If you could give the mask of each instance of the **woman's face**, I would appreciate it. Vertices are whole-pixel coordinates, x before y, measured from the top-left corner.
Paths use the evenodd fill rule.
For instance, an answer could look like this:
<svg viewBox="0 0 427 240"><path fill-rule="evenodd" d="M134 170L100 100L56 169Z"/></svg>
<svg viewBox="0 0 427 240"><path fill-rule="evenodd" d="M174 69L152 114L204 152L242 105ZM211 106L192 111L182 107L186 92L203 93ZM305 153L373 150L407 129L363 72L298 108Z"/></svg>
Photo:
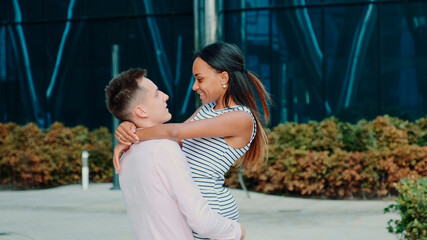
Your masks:
<svg viewBox="0 0 427 240"><path fill-rule="evenodd" d="M195 78L195 81L192 89L198 93L203 104L205 104L213 102L217 102L222 99L225 93L228 86L226 88L222 88L224 84L227 84L228 80L228 74L225 72L219 73L205 62L204 60L198 57L195 60L193 64L193 74Z"/></svg>

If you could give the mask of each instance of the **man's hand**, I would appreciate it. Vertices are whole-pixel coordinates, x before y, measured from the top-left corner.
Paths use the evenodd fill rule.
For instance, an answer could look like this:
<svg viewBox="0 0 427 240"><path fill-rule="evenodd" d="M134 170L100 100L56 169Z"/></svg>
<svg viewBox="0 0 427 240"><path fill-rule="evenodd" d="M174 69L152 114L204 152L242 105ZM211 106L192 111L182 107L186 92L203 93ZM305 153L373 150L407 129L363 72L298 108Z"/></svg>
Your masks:
<svg viewBox="0 0 427 240"><path fill-rule="evenodd" d="M115 146L114 151L113 158L113 162L115 170L115 173L118 174L120 170L120 158L123 152L127 151L129 149L129 145L120 143L119 143Z"/></svg>
<svg viewBox="0 0 427 240"><path fill-rule="evenodd" d="M242 234L240 240L244 240L246 233L244 226L241 224L240 223Z"/></svg>
<svg viewBox="0 0 427 240"><path fill-rule="evenodd" d="M139 139L137 135L135 134L136 130L136 126L131 122L126 121L122 122L116 130L115 134L115 138L121 143L123 144L130 145L134 142L139 141Z"/></svg>

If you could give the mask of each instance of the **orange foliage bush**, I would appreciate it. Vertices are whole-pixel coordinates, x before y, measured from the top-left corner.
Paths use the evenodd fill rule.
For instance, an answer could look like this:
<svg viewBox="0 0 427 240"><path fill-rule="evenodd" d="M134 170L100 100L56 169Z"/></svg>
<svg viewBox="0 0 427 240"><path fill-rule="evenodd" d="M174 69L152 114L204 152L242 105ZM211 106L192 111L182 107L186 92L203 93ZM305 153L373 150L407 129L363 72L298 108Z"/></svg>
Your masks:
<svg viewBox="0 0 427 240"><path fill-rule="evenodd" d="M370 122L363 120L355 125L340 123L335 118L327 119L319 123L312 122L305 124L288 123L279 125L271 131L267 130L270 143L268 159L265 165L243 171L245 184L249 189L261 192L275 194L310 195L317 195L331 198L364 197L377 197L396 192L395 185L401 178L427 176L427 147L422 146L427 130L427 120L421 119L415 123L411 123L387 116L381 116ZM227 175L225 183L230 187L239 187L238 170L233 168Z"/></svg>
<svg viewBox="0 0 427 240"><path fill-rule="evenodd" d="M33 122L22 127L12 123L0 124L0 184L11 186L18 188L39 188L55 186L74 183L79 183L81 178L81 154L83 150L89 151L90 157L89 159L90 179L96 182L111 181L112 172L111 161L111 135L106 128L100 128L90 132L87 128L80 126L73 128L64 127L61 123L55 123L45 132L41 131Z"/></svg>
<svg viewBox="0 0 427 240"><path fill-rule="evenodd" d="M383 177L386 185L388 189L395 190L395 183L399 182L401 178L412 177L416 179L427 176L427 147L411 146L406 147L400 147L395 149L391 151L384 151L379 157L378 163L380 168L383 172Z"/></svg>

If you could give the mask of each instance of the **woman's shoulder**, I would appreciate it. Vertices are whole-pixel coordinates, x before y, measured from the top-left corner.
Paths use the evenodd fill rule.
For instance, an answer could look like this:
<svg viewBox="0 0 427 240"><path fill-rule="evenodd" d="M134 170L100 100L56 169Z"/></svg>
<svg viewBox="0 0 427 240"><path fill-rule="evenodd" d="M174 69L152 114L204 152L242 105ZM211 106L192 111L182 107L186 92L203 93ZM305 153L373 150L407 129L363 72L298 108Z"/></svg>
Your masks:
<svg viewBox="0 0 427 240"><path fill-rule="evenodd" d="M208 118L213 117L217 115L214 109L215 105L214 101L213 103L208 103L204 105L201 106L198 111L196 115L197 116L200 118Z"/></svg>
<svg viewBox="0 0 427 240"><path fill-rule="evenodd" d="M237 105L236 108L237 111L243 111L248 112L252 114L252 110L248 107L244 105Z"/></svg>
<svg viewBox="0 0 427 240"><path fill-rule="evenodd" d="M202 109L211 109L209 110L215 109L213 108L217 105L216 104L215 102L211 102L211 103L204 104L202 107Z"/></svg>
<svg viewBox="0 0 427 240"><path fill-rule="evenodd" d="M234 105L236 106L232 106L224 109L222 109L218 112L221 114L232 112L236 112L241 111L249 113L250 115L254 115L253 114L250 108L244 105Z"/></svg>

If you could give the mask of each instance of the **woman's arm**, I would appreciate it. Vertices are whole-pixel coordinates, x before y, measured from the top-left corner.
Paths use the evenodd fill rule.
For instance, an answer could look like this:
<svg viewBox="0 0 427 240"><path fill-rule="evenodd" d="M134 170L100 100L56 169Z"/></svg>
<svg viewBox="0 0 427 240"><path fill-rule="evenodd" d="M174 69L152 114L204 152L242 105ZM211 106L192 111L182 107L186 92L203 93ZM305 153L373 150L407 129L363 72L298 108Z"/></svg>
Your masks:
<svg viewBox="0 0 427 240"><path fill-rule="evenodd" d="M242 111L235 111L233 112L229 112L213 118L181 123L163 124L157 126L136 130L135 134L139 136L139 140L144 140L165 138L173 140L178 142L182 139L205 137L231 137L238 138L237 140L247 143L252 134L253 123L252 118L249 113ZM120 168L119 160L122 153L125 149L123 145L119 149L115 149L113 159L117 174L119 172ZM115 135L119 142L128 146L128 142L124 141L123 137L119 139L120 132L126 132L122 129L119 131L120 126L116 131Z"/></svg>
<svg viewBox="0 0 427 240"><path fill-rule="evenodd" d="M177 141L177 140L202 137L235 137L249 139L252 134L252 130L253 124L252 119L249 113L242 111L232 111L213 118L181 123L164 124L152 127L141 129L136 131L136 135L142 140L165 138Z"/></svg>
<svg viewBox="0 0 427 240"><path fill-rule="evenodd" d="M118 174L120 170L120 159L123 153L129 149L129 145L124 144L120 143L118 143L115 147L114 149L113 160L114 167L116 175L117 174Z"/></svg>
<svg viewBox="0 0 427 240"><path fill-rule="evenodd" d="M131 122L127 121L123 121L116 130L115 133L115 137L120 143L129 145L134 142L139 141L139 137L134 133L137 129L135 125ZM196 116L199 111L203 106L200 107L194 112L192 116L185 121L185 122L189 122ZM178 143L181 145L180 141Z"/></svg>

